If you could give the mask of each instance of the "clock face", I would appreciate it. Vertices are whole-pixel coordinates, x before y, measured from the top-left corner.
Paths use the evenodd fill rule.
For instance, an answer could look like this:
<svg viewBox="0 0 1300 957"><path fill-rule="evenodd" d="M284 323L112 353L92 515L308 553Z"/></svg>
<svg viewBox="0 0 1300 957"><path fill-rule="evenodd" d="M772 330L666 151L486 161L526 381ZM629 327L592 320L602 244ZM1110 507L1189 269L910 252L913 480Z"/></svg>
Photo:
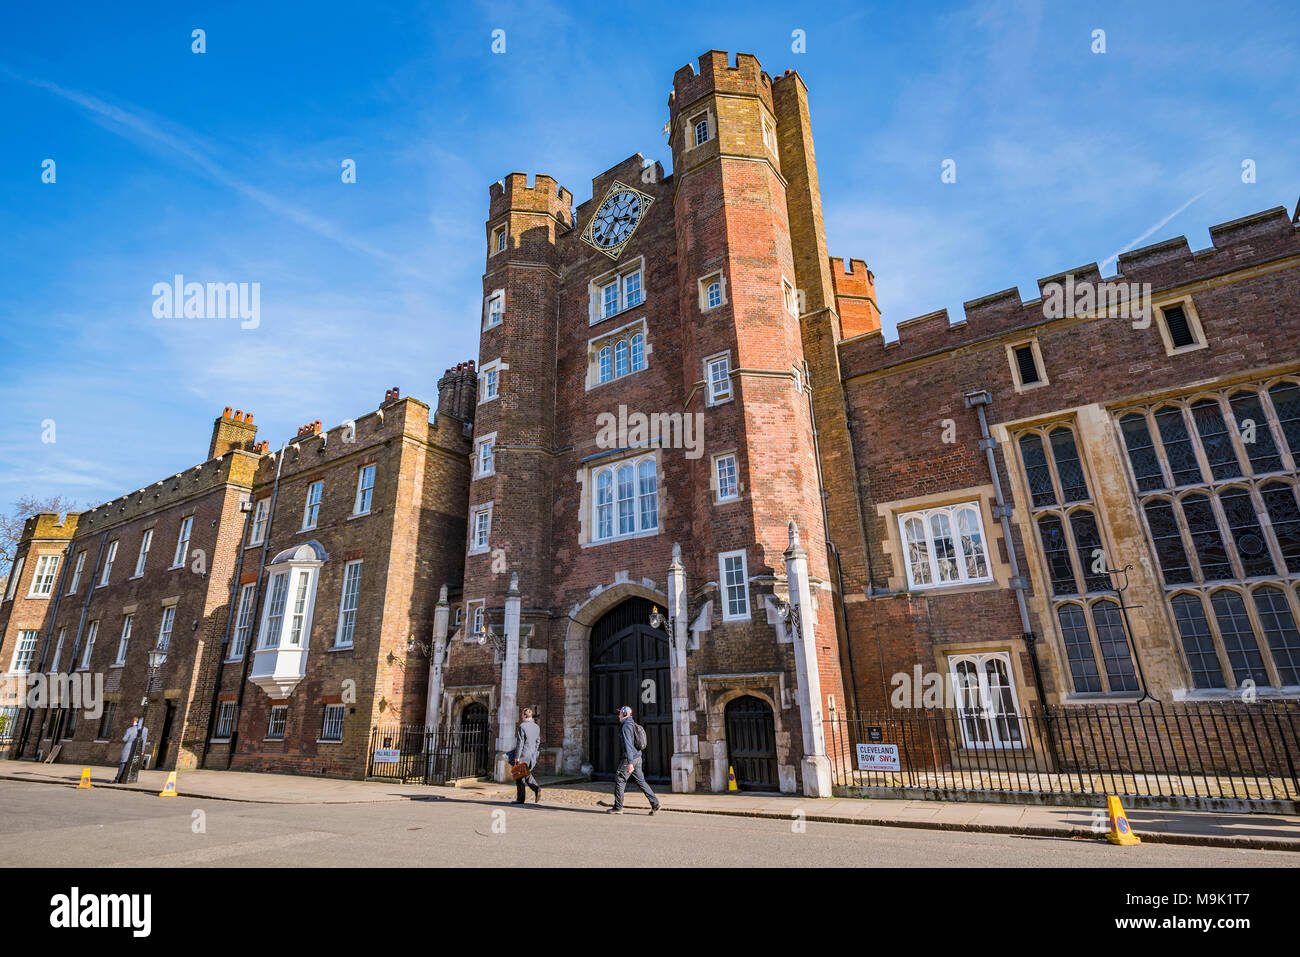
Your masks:
<svg viewBox="0 0 1300 957"><path fill-rule="evenodd" d="M649 196L623 184L615 182L591 220L583 236L588 243L612 258L616 258L624 245L628 242L652 200Z"/></svg>

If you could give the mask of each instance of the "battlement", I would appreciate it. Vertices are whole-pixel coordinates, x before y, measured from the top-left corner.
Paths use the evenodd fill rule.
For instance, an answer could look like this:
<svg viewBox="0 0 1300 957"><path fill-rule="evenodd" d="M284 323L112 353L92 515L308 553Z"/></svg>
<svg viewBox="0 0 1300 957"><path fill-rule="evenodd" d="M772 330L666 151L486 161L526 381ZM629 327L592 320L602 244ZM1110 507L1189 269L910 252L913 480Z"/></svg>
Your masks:
<svg viewBox="0 0 1300 957"><path fill-rule="evenodd" d="M40 512L30 517L25 521L21 540L44 539L69 540L75 537L76 531L81 513L69 512L65 515L55 512Z"/></svg>
<svg viewBox="0 0 1300 957"><path fill-rule="evenodd" d="M844 269L844 259L830 256L829 261L833 291L836 301L836 310L839 315L842 338L850 338L880 329L881 325L873 274L862 259L850 259L848 269Z"/></svg>
<svg viewBox="0 0 1300 957"><path fill-rule="evenodd" d="M79 515L76 532L78 536L102 531L152 512L160 510L227 484L251 487L260 456L254 452L237 449L136 491L95 507Z"/></svg>
<svg viewBox="0 0 1300 957"><path fill-rule="evenodd" d="M847 331L841 346L846 375L870 372L933 352L960 347L994 335L1068 320L1066 316L1054 318L1044 306L1051 285L1079 287L1088 284L1108 293L1121 287L1125 300L1132 284L1149 285L1151 293L1239 271L1284 256L1300 254L1300 224L1293 224L1287 210L1280 206L1209 228L1213 246L1193 253L1185 236L1177 237L1119 255L1118 272L1104 279L1096 262L1038 279L1040 298L1025 302L1014 287L963 303L964 318L953 325L945 309L898 323L896 340L888 343L878 328L851 337ZM839 259L831 259L835 291L862 289L855 260L846 275ZM872 276L862 263L867 278Z"/></svg>
<svg viewBox="0 0 1300 957"><path fill-rule="evenodd" d="M686 108L699 99L714 92L724 92L756 94L762 97L769 109L772 109L772 79L762 68L757 58L753 54L736 53L734 66L729 53L712 49L698 58L698 68L688 62L676 71L668 101L671 118L675 120L678 110Z"/></svg>
<svg viewBox="0 0 1300 957"><path fill-rule="evenodd" d="M489 218L494 218L510 210L518 210L550 214L567 223L569 210L572 204L572 193L558 184L554 178L544 174L536 174L534 185L529 185L527 173L515 172L490 185L490 209Z"/></svg>

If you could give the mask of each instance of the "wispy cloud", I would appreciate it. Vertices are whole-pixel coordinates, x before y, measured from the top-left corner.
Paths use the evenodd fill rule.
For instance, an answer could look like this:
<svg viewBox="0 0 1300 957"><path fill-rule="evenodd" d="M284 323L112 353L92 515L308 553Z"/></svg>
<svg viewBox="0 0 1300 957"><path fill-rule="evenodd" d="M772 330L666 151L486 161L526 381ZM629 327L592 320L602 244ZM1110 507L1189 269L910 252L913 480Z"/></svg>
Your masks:
<svg viewBox="0 0 1300 957"><path fill-rule="evenodd" d="M41 89L80 108L106 129L131 141L166 150L185 158L211 179L239 193L271 212L338 244L346 249L384 261L409 275L420 275L419 271L399 257L362 240L328 220L279 198L266 190L228 172L229 160L221 160L195 145L202 140L197 133L178 124L150 116L143 110L116 106L96 96L43 79L21 75L6 64L0 63L0 70L12 78Z"/></svg>

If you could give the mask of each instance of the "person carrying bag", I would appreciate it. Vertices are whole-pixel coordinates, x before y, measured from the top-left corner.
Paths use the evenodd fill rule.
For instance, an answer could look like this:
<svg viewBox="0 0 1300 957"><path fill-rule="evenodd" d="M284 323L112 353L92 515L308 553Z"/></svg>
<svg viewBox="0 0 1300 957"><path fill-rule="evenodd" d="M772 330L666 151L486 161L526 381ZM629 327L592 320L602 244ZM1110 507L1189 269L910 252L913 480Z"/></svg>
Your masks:
<svg viewBox="0 0 1300 957"><path fill-rule="evenodd" d="M534 720L532 708L524 708L522 715L522 720L518 729L511 770L517 789L516 804L526 804L525 785L533 790L535 803L540 803L541 788L532 774L540 755L540 728Z"/></svg>

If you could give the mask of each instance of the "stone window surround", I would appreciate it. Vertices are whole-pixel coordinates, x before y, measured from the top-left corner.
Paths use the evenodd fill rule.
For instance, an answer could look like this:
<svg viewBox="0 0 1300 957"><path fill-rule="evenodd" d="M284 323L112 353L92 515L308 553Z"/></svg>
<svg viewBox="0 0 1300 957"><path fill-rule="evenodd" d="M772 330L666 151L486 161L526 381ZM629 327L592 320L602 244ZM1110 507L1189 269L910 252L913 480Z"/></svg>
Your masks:
<svg viewBox="0 0 1300 957"><path fill-rule="evenodd" d="M500 397L502 385L502 373L510 368L508 364L497 358L484 363L478 370L478 377L479 383L477 405L482 405L496 400ZM485 397L487 375L488 371L494 371L496 375L496 393L489 397Z"/></svg>
<svg viewBox="0 0 1300 957"><path fill-rule="evenodd" d="M909 591L926 592L937 589L944 589L953 585L980 584L992 581L992 567L988 556L989 544L987 528L984 524L979 502L973 500L945 505L930 506L923 509L895 512L894 521L899 527L900 540L903 544L904 574ZM918 583L911 580L911 563L907 555L905 535L902 529L905 520L915 518L922 523L925 542L930 546L933 536L929 522L929 514L943 511L948 517L953 545L959 568L958 578L954 581L941 581L938 576L938 559L932 548L928 553L932 562L931 569L936 575L935 580L928 583ZM984 559L988 574L974 578L966 577L965 566L966 556L961 547L959 511L967 507L974 509L979 526L978 530L983 547Z"/></svg>
<svg viewBox="0 0 1300 957"><path fill-rule="evenodd" d="M1027 339L1016 340L1005 345L1005 349L1012 375L1013 390L1018 394L1048 386L1050 382L1037 336ZM1026 385L1022 382L1015 350L1030 345L1036 367L1040 377L1040 381Z"/></svg>
<svg viewBox="0 0 1300 957"><path fill-rule="evenodd" d="M718 270L708 274L698 280L699 308L701 313L705 313L722 308L728 304L726 275L724 271ZM718 281L721 300L717 306L709 306L707 292L709 287L714 281Z"/></svg>
<svg viewBox="0 0 1300 957"><path fill-rule="evenodd" d="M594 326L602 322L616 317L629 310L646 306L648 298L648 288L646 278L646 263L644 254L634 259L629 260L590 279L588 283L589 305L589 325ZM626 305L624 283L628 277L637 273L641 273L640 300L631 306ZM611 283L616 281L619 307L616 311L608 315L603 314L603 304L602 289Z"/></svg>
<svg viewBox="0 0 1300 957"><path fill-rule="evenodd" d="M42 552L36 554L29 589L26 597L30 599L48 599L53 595L57 585L58 572L61 562L62 552ZM37 590L41 577L42 566L49 567L52 559L52 567L48 572L49 587L47 591L39 592ZM15 587L18 582L15 578Z"/></svg>
<svg viewBox="0 0 1300 957"><path fill-rule="evenodd" d="M751 592L751 583L749 575L747 549L741 548L718 553L718 602L722 623L749 621L753 616L753 596ZM729 611L729 599L725 560L739 555L741 559L742 582L745 593L745 613L732 615Z"/></svg>
<svg viewBox="0 0 1300 957"><path fill-rule="evenodd" d="M731 365L731 350L726 350L703 358L703 378L706 406L711 407L722 405L734 401L735 395L734 379L736 371ZM726 396L715 398L713 394L710 364L721 358L726 358L728 363L728 392Z"/></svg>
<svg viewBox="0 0 1300 957"><path fill-rule="evenodd" d="M956 666L960 659L975 659L980 678L985 678L983 663L985 659L997 657L1005 663L1010 690L1012 695L1013 713L1018 716L1025 714L1017 681L1016 654L1008 647L1004 645L996 648L949 648L942 653L940 673L953 689L954 697L957 689ZM985 751L993 749L1023 752L1030 750L1022 729L1020 742L1010 741L999 743L971 743L967 738L964 723L959 722L955 733L950 738L952 744L958 751ZM988 717L977 720L991 721Z"/></svg>
<svg viewBox="0 0 1300 957"><path fill-rule="evenodd" d="M494 502L491 501L472 506L470 510L469 533L470 540L468 554L472 555L485 554L490 551L492 517ZM487 513L487 534L485 543L480 546L475 544L475 539L477 520L476 516L483 513Z"/></svg>
<svg viewBox="0 0 1300 957"><path fill-rule="evenodd" d="M578 472L574 479L579 485L579 543L582 548L594 547L616 542L659 536L664 530L664 517L665 477L659 449L640 449L636 450L622 450L625 454L619 458L614 457L615 453L586 463ZM639 529L635 532L598 539L594 538L595 514L595 477L597 472L624 464L632 464L634 472L633 507ZM647 459L655 461L657 526L652 529L639 530L640 495L639 482L639 465ZM615 500L615 523L617 517Z"/></svg>
<svg viewBox="0 0 1300 957"><path fill-rule="evenodd" d="M690 114L688 119L684 126L684 153L718 139L716 114L711 104ZM701 119L707 119L708 125L708 137L702 142L697 143L695 128Z"/></svg>
<svg viewBox="0 0 1300 957"><path fill-rule="evenodd" d="M1199 699L1237 700L1241 695L1241 684L1232 671L1223 640L1220 624L1210 600L1214 594L1225 591L1234 592L1241 596L1259 652L1271 684L1255 688L1258 695L1276 698L1300 698L1300 685L1283 685L1278 674L1274 653L1262 624L1254 599L1254 593L1262 588L1270 587L1280 590L1286 599L1294 622L1300 625L1300 586L1286 579L1267 579L1245 582L1223 581L1200 585L1183 585L1168 589L1165 596L1170 607L1177 596L1186 594L1195 595L1200 602L1205 622L1209 628L1224 679L1232 684L1225 688L1198 689L1190 678L1190 665L1187 687L1174 690L1174 700ZM1176 624L1172 636L1181 649L1181 637Z"/></svg>
<svg viewBox="0 0 1300 957"><path fill-rule="evenodd" d="M1208 344L1199 315L1189 294L1153 302L1152 309L1158 314L1155 319L1166 355L1171 357L1207 348ZM1175 348L1164 315L1164 309L1181 306L1195 341L1188 345Z"/></svg>
<svg viewBox="0 0 1300 957"><path fill-rule="evenodd" d="M505 251L507 247L507 224L504 223L492 228L489 249L489 256L494 255L499 252Z"/></svg>
<svg viewBox="0 0 1300 957"><path fill-rule="evenodd" d="M710 483L714 505L721 505L730 504L740 500L744 491L744 485L741 480L740 463L739 459L738 448L734 447L716 453L711 456ZM724 499L719 496L718 468L719 460L731 456L735 461L735 494Z"/></svg>
<svg viewBox="0 0 1300 957"><path fill-rule="evenodd" d="M647 320L643 317L589 339L587 345L587 373L584 391L590 391L598 387L625 381L628 377L648 368L649 360L653 350L648 333ZM607 345L612 348L617 341L625 338L629 341L629 372L622 376L614 375L605 382L600 382L599 356L600 350ZM638 333L642 334L644 339L643 366L637 369L630 369L630 345L632 337Z"/></svg>
<svg viewBox="0 0 1300 957"><path fill-rule="evenodd" d="M496 328L504 323L505 313L505 289L503 287L495 289L484 297L483 306L482 329L486 330ZM501 306L499 319L495 324L490 321L492 303L499 300Z"/></svg>
<svg viewBox="0 0 1300 957"><path fill-rule="evenodd" d="M493 432L476 438L474 442L474 452L473 479L495 476L496 455L495 451L497 432ZM482 448L486 445L492 449L491 468L486 471L482 471Z"/></svg>
<svg viewBox="0 0 1300 957"><path fill-rule="evenodd" d="M1226 680L1233 680L1224 653L1220 627L1208 598L1224 588L1242 594L1257 644L1271 680L1278 680L1272 654L1251 595L1261 585L1280 587L1287 598L1294 620L1300 625L1300 603L1294 589L1297 576L1290 574L1204 581L1199 556L1187 536L1180 508L1175 510L1183 536L1184 551L1199 582L1165 584L1155 552L1145 504L1157 500L1176 502L1190 494L1208 495L1234 573L1239 569L1240 557L1223 516L1219 495L1230 487L1248 490L1276 569L1287 569L1282 555L1278 551L1268 511L1256 504L1263 485L1278 482L1296 487L1295 472L1299 465L1283 435L1268 390L1282 383L1296 383L1296 374L1239 378L1192 392L1175 393L1108 408L1130 496L1139 520L1143 541L1163 594L1170 637L1178 651L1178 660L1186 687L1173 689L1174 700L1233 700L1241 694L1237 689L1196 689L1184 651L1181 636L1172 611L1172 601L1178 594L1197 594ZM1163 477L1173 478L1163 439L1151 416L1166 406L1180 408L1201 476L1198 483L1139 491L1119 422L1136 411L1145 416L1154 454L1160 463ZM1284 470L1257 474L1244 447L1230 396L1245 389L1257 393L1268 422L1256 426L1269 428ZM1191 405L1209 397L1218 401L1242 473L1235 477L1214 480L1195 421L1189 421ZM1279 696L1276 686L1257 689L1260 695ZM1190 300L1173 300L1165 305L1183 303L1185 310Z"/></svg>
<svg viewBox="0 0 1300 957"><path fill-rule="evenodd" d="M877 514L883 521L887 531L882 543L896 573L887 578L887 587L894 593L908 592L906 550L902 541L898 518L903 513L937 507L970 503L977 506L985 535L986 557L992 579L975 582L963 582L917 589L918 593L935 597L972 591L983 591L1009 588L1011 575L1009 563L1003 560L997 543L1002 542L1001 524L993 519L992 510L995 492L990 484L946 491L928 495L876 504Z"/></svg>

